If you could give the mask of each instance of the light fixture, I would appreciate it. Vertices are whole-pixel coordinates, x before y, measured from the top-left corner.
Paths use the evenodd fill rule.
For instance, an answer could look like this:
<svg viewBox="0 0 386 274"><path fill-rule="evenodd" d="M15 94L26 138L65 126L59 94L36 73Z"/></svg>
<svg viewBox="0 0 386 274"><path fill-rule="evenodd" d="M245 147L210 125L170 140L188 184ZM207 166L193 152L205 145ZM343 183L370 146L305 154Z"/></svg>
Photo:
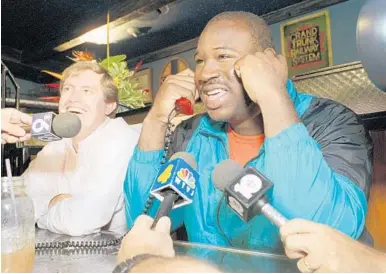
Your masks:
<svg viewBox="0 0 386 274"><path fill-rule="evenodd" d="M109 43L116 43L131 36L136 37L147 34L150 30L152 26L158 19L160 15L168 14L170 7L166 5L152 12L143 15L139 18L133 18L133 15L130 13L113 21L109 22ZM75 38L63 43L58 46L54 48L55 51L62 52L70 49L87 42L91 43L100 44L107 44L107 23Z"/></svg>
<svg viewBox="0 0 386 274"><path fill-rule="evenodd" d="M107 44L107 25L103 25L92 30L76 38L66 42L54 48L57 52L62 52L75 47L82 44L86 42L98 44ZM109 43L115 43L127 38L129 38L131 33L125 30L132 28L130 21L124 22L120 18L110 23L109 30Z"/></svg>

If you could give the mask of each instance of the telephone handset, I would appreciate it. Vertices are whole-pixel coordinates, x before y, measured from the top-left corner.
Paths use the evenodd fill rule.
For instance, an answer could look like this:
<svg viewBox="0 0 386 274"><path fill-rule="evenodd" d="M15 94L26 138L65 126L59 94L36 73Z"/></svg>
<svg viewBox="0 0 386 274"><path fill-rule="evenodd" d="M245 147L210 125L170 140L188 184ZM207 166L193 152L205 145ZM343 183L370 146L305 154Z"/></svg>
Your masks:
<svg viewBox="0 0 386 274"><path fill-rule="evenodd" d="M191 115L194 113L193 106L190 100L184 97L179 98L181 99L176 100L175 104L175 108L177 112L183 114L187 115Z"/></svg>

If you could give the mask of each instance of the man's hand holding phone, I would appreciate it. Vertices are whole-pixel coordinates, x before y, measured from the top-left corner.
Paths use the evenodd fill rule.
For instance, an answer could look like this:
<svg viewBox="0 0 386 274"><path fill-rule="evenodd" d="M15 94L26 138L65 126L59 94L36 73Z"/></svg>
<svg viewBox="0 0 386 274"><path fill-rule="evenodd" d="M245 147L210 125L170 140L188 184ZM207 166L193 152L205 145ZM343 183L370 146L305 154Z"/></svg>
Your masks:
<svg viewBox="0 0 386 274"><path fill-rule="evenodd" d="M164 145L164 138L168 122L169 116L176 107L176 101L181 102L181 98L185 98L190 101L192 106L199 97L194 80L194 72L189 69L187 69L175 75L171 75L167 77L161 86L158 91L152 107L144 121L140 139L139 142L139 148L146 151L162 149ZM182 101L182 110L186 111L188 106L189 105Z"/></svg>
<svg viewBox="0 0 386 274"><path fill-rule="evenodd" d="M175 75L171 75L167 77L159 89L156 96L153 106L148 115L149 119L156 120L164 123L168 123L168 117L175 107L175 102L183 98L187 98L192 104L197 100L199 96L195 86L194 77L194 72L189 69L187 69Z"/></svg>

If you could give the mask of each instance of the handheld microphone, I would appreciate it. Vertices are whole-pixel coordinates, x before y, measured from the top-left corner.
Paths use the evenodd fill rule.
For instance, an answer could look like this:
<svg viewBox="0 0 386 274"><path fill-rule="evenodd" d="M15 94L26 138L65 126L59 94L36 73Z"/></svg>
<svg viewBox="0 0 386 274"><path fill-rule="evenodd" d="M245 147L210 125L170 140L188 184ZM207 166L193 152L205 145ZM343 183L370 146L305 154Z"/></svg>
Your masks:
<svg viewBox="0 0 386 274"><path fill-rule="evenodd" d="M153 223L153 228L162 216L168 216L171 210L177 208L190 204L195 193L196 189L196 182L198 182L199 176L196 171L197 165L192 155L185 152L179 152L174 154L168 162L161 166L160 170L150 192L156 198L162 202Z"/></svg>
<svg viewBox="0 0 386 274"><path fill-rule="evenodd" d="M47 112L45 113L38 113L32 115L32 122L30 130L31 136L41 141L46 142L57 141L63 138L71 138L75 136L80 132L81 126L81 122L77 115L73 113L69 112L63 113L57 115L53 112Z"/></svg>
<svg viewBox="0 0 386 274"><path fill-rule="evenodd" d="M262 213L265 216L277 226L280 227L286 223L287 219L270 204L266 195L267 191L272 188L273 184L264 176L253 167L242 168L239 164L231 160L225 160L216 166L212 173L212 179L217 189L224 192L227 203L240 218L247 222L257 215Z"/></svg>

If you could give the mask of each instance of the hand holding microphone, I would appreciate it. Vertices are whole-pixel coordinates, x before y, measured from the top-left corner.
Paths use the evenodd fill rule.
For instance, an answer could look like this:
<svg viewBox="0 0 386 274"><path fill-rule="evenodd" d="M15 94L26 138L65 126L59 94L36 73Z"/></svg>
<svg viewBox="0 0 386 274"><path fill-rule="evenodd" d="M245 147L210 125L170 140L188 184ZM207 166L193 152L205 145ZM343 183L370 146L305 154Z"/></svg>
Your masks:
<svg viewBox="0 0 386 274"><path fill-rule="evenodd" d="M255 216L259 214L263 214L278 227L280 227L286 223L287 219L273 207L270 204L265 194L273 185L272 183L253 167L248 167L244 169L237 163L231 160L225 160L216 166L212 173L212 177L216 188L224 192L227 203L241 219L247 222Z"/></svg>
<svg viewBox="0 0 386 274"><path fill-rule="evenodd" d="M8 143L12 143L21 142L28 140L31 136L23 127L30 127L32 123L32 117L13 108L6 108L1 110L1 132L2 144Z"/></svg>
<svg viewBox="0 0 386 274"><path fill-rule="evenodd" d="M184 152L178 152L172 156L170 160L162 166L157 176L155 183L154 183L150 193L162 202L161 203L153 224L153 228L155 226L160 218L164 216L168 216L172 209L184 206L190 204L196 191L196 184L200 178L197 172L196 173L197 164L191 154Z"/></svg>
<svg viewBox="0 0 386 274"><path fill-rule="evenodd" d="M1 109L1 126L2 144L9 143L23 142L33 137L45 142L56 141L62 138L71 138L75 136L80 132L81 126L81 122L75 113L68 112L57 115L52 112L41 113L30 115L21 112L13 108Z"/></svg>
<svg viewBox="0 0 386 274"><path fill-rule="evenodd" d="M172 239L170 236L171 221L168 217L161 218L155 227L151 228L153 221L151 217L144 215L140 215L136 220L132 228L123 239L117 258L117 263L127 260L141 254L148 254L166 257L174 257L175 253Z"/></svg>
<svg viewBox="0 0 386 274"><path fill-rule="evenodd" d="M341 273L366 272L373 272L382 273L386 272L386 254L382 254L379 250L374 249L355 240L341 232L334 229L326 225L302 219L293 219L280 228L280 233L284 246L286 255L292 259L299 259L297 265L301 272Z"/></svg>

